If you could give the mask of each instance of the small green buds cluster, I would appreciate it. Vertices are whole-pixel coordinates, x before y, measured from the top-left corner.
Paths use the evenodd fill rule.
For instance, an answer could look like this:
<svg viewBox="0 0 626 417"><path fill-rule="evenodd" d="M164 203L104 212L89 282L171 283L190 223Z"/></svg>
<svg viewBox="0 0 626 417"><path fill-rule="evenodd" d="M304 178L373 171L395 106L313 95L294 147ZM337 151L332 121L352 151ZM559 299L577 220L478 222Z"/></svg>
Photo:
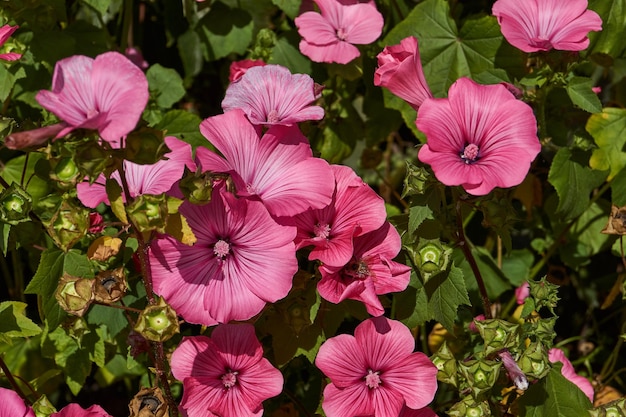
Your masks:
<svg viewBox="0 0 626 417"><path fill-rule="evenodd" d="M179 332L179 324L176 313L172 307L167 304L163 298L157 297L157 305L151 305L147 307L141 312L134 328L134 330L148 340L158 342L163 342L169 339Z"/></svg>
<svg viewBox="0 0 626 417"><path fill-rule="evenodd" d="M589 415L592 417L622 417L626 416L626 398L621 398L616 400L600 406L589 411Z"/></svg>
<svg viewBox="0 0 626 417"><path fill-rule="evenodd" d="M94 285L95 281L91 279L76 277L65 273L61 278L56 291L55 296L61 308L68 313L77 316L82 317L86 312L94 300Z"/></svg>
<svg viewBox="0 0 626 417"><path fill-rule="evenodd" d="M461 401L452 406L447 412L448 415L452 417L479 417L492 416L491 411L489 406L486 401L477 401L469 395Z"/></svg>
<svg viewBox="0 0 626 417"><path fill-rule="evenodd" d="M430 357L431 360L438 370L437 379L442 382L457 386L457 361L447 345L447 341L444 341L436 353Z"/></svg>
<svg viewBox="0 0 626 417"><path fill-rule="evenodd" d="M268 62L272 55L272 51L277 41L276 33L272 30L268 28L263 28L257 34L250 58L253 59L260 59L266 62Z"/></svg>
<svg viewBox="0 0 626 417"><path fill-rule="evenodd" d="M535 303L535 309L538 310L543 307L547 307L554 314L553 310L557 305L557 304L560 299L558 296L558 286L547 281L546 277L544 277L538 281L529 281L530 291L530 295L533 299Z"/></svg>
<svg viewBox="0 0 626 417"><path fill-rule="evenodd" d="M437 239L433 240L420 238L416 251L414 254L414 260L424 280L427 281L431 276L447 269L449 265L450 259L451 249L445 246Z"/></svg>
<svg viewBox="0 0 626 417"><path fill-rule="evenodd" d="M474 323L484 341L484 352L487 356L505 349L516 349L519 344L519 334L520 326L500 319L487 319L489 320L475 321Z"/></svg>
<svg viewBox="0 0 626 417"><path fill-rule="evenodd" d="M5 189L0 195L0 221L6 223L13 225L24 222L31 221L29 216L32 206L32 198L18 183L12 183L10 187Z"/></svg>

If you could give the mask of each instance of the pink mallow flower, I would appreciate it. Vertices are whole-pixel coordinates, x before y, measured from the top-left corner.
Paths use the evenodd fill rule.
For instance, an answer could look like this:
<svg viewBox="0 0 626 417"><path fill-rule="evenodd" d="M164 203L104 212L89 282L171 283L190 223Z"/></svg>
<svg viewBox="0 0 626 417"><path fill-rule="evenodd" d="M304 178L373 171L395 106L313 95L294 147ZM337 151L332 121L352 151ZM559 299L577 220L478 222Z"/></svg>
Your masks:
<svg viewBox="0 0 626 417"><path fill-rule="evenodd" d="M121 139L134 129L147 103L149 95L147 78L141 69L119 52L108 52L98 55L95 59L85 56L77 55L58 61L55 66L51 91L41 91L35 96L41 106L53 113L63 121L64 128L56 135L58 139L79 128L97 130L102 138L113 145L118 146Z"/></svg>
<svg viewBox="0 0 626 417"><path fill-rule="evenodd" d="M349 1L329 0L314 0L319 7L321 14L312 11L303 13L294 20L302 39L299 46L301 52L315 62L323 62L345 64L360 56L360 51L354 44L369 44L375 41L381 34L384 21L383 17L376 8L374 1L363 3L353 0Z"/></svg>
<svg viewBox="0 0 626 417"><path fill-rule="evenodd" d="M8 39L20 26L16 26L5 25L0 28L0 46L4 45ZM22 56L22 54L11 52L7 53L0 54L0 59L7 61L14 61L20 59Z"/></svg>
<svg viewBox="0 0 626 417"><path fill-rule="evenodd" d="M492 10L493 15L497 17L503 35L510 44L527 53L554 49L570 51L580 51L585 49L589 46L588 32L602 30L602 20L596 12L587 9L587 0L523 0L499 0L494 3Z"/></svg>
<svg viewBox="0 0 626 417"><path fill-rule="evenodd" d="M386 219L386 211L383 199L347 166L331 165L331 169L335 177L336 188L331 204L322 209L312 209L294 217L298 232L295 242L298 249L311 245L314 245L309 255L309 260L319 260L327 266L343 268L353 257L353 238L378 229L382 226Z"/></svg>
<svg viewBox="0 0 626 417"><path fill-rule="evenodd" d="M0 387L0 417L35 417L35 414L32 409L25 404L23 400L15 391Z"/></svg>
<svg viewBox="0 0 626 417"><path fill-rule="evenodd" d="M322 407L327 417L348 417L359 416L398 417L404 406L416 410L422 409L433 400L437 387L437 368L423 352L413 352L416 343L409 329L401 323L382 316L363 321L356 327L354 336L343 334L328 339L320 348L314 364L330 379L330 383L325 387Z"/></svg>
<svg viewBox="0 0 626 417"><path fill-rule="evenodd" d="M217 326L209 338L204 336L185 337L174 352L171 359L172 374L183 383L184 394L179 408L185 417L261 417L263 413L262 401L280 394L283 386L283 378L281 372L272 366L270 362L263 357L263 348L256 337L254 326L247 324L227 324Z"/></svg>
<svg viewBox="0 0 626 417"><path fill-rule="evenodd" d="M259 125L291 125L308 120L321 120L324 116L323 107L310 105L321 96L321 91L310 76L306 74L293 74L286 68L279 65L266 65L264 66L254 66L248 69L237 82L231 83L227 89L222 105L224 112L236 109L242 109L252 124Z"/></svg>
<svg viewBox="0 0 626 417"><path fill-rule="evenodd" d="M420 148L418 156L423 163L430 164L438 180L449 186L461 185L468 193L478 196L487 194L496 187L508 188L520 184L526 176L532 162L541 149L537 134L537 124L531 107L519 100L503 85L480 85L467 78L461 78L450 87L448 97L444 99L428 99L420 106L416 123L418 128L427 136L427 143Z"/></svg>
<svg viewBox="0 0 626 417"><path fill-rule="evenodd" d="M200 126L200 131L224 157L220 156L206 148L201 147L197 148L197 158L203 170L231 174L237 189L237 196L260 199L273 216L293 216L312 207L318 209L327 206L331 201L334 189L334 177L327 162L319 158L314 158L309 144L296 127L274 126L260 139L254 127L246 118L242 111L238 109L224 114L211 117L203 121Z"/></svg>
<svg viewBox="0 0 626 417"><path fill-rule="evenodd" d="M150 259L154 291L163 297L188 322L206 325L249 319L261 311L267 302L274 302L286 296L292 285L292 278L297 270L294 242L295 228L277 224L261 202L247 199L239 199L224 190L224 186L217 186L213 191L210 203L199 207L185 201L178 210L184 215L198 241L192 246L187 246L168 236L154 241L151 246Z"/></svg>
<svg viewBox="0 0 626 417"><path fill-rule="evenodd" d="M385 222L382 227L372 232L353 238L354 245L352 257L348 264L341 268L324 265L319 267L322 278L317 287L319 294L325 299L336 304L346 299L354 299L364 303L369 314L377 317L385 313L378 295L402 291L407 288L410 278L410 268L392 260L399 253L401 246L401 240L397 231L389 222Z"/></svg>
<svg viewBox="0 0 626 417"><path fill-rule="evenodd" d="M192 158L192 151L190 145L174 137L165 137L165 143L171 151L165 154L165 158L151 165L141 165L127 161L123 161L123 168L131 197L136 197L145 194L158 195L169 191L172 187L182 176L186 165L190 170L195 170L195 164ZM87 207L94 208L103 202L108 205L110 204L105 187L106 180L102 173L92 185L85 181L77 185L77 195L80 201ZM115 171L110 177L122 185L119 172ZM125 195L121 196L125 202Z"/></svg>
<svg viewBox="0 0 626 417"><path fill-rule="evenodd" d="M74 403L68 405L56 413L54 413L49 417L112 417L107 412L98 405L93 405L87 409L83 409L80 405Z"/></svg>
<svg viewBox="0 0 626 417"><path fill-rule="evenodd" d="M549 361L552 363L561 362L562 364L561 372L563 376L578 387L589 399L591 403L593 403L594 397L594 388L588 379L577 374L572 364L561 349L557 348L551 348L549 351Z"/></svg>
<svg viewBox="0 0 626 417"><path fill-rule="evenodd" d="M416 110L419 108L423 101L432 96L424 75L420 57L417 38L412 36L403 39L399 45L387 46L383 50L377 57L378 61L378 67L375 72L374 77L374 85L385 87L394 94L404 100Z"/></svg>
<svg viewBox="0 0 626 417"><path fill-rule="evenodd" d="M515 289L516 302L519 306L520 305L524 304L526 299L530 296L530 286L528 282L525 282Z"/></svg>
<svg viewBox="0 0 626 417"><path fill-rule="evenodd" d="M229 80L231 83L239 80L247 71L249 69L256 66L263 66L267 65L263 60L243 59L244 60L236 61L232 62L229 69Z"/></svg>

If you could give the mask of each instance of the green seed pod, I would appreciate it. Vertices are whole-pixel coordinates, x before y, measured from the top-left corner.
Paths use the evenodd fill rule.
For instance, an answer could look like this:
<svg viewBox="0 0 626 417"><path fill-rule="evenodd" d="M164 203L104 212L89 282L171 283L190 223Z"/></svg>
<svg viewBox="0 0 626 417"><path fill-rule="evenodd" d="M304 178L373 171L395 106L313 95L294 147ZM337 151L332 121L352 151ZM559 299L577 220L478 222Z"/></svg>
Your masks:
<svg viewBox="0 0 626 417"><path fill-rule="evenodd" d="M49 173L49 178L56 182L61 189L67 189L73 187L78 182L82 180L82 176L78 167L71 157L66 157L56 161L50 161L53 168Z"/></svg>
<svg viewBox="0 0 626 417"><path fill-rule="evenodd" d="M509 349L516 350L519 343L519 325L510 323L500 319L490 319L488 320L476 321L474 322L478 330L484 341L484 352L487 356L497 352L503 349Z"/></svg>
<svg viewBox="0 0 626 417"><path fill-rule="evenodd" d="M10 224L15 225L19 223L30 221L29 213L30 213L32 206L32 198L18 183L12 183L10 187L4 190L0 195L0 221Z"/></svg>
<svg viewBox="0 0 626 417"><path fill-rule="evenodd" d="M522 354L518 362L522 371L529 377L533 377L537 379L540 379L546 376L551 370L551 366L549 361L548 350L541 342L532 342Z"/></svg>
<svg viewBox="0 0 626 417"><path fill-rule="evenodd" d="M464 376L469 387L475 397L490 390L495 384L498 379L502 363L497 361L482 359L484 360L472 360L463 362L463 361L458 362L458 366L461 373Z"/></svg>
<svg viewBox="0 0 626 417"><path fill-rule="evenodd" d="M167 200L165 194L159 195L139 195L127 208L127 213L131 220L141 232L146 232L154 230L163 231L166 225L166 221L168 213Z"/></svg>
<svg viewBox="0 0 626 417"><path fill-rule="evenodd" d="M87 234L89 227L89 210L79 205L72 200L63 200L50 219L44 221L47 231L50 236L59 247L65 251L68 250L83 237Z"/></svg>
<svg viewBox="0 0 626 417"><path fill-rule="evenodd" d="M451 249L445 246L437 239L433 240L420 238L416 252L414 256L416 265L425 281L427 281L431 276L447 269L449 264L450 259Z"/></svg>
<svg viewBox="0 0 626 417"><path fill-rule="evenodd" d="M424 193L426 189L428 181L431 177L426 169L422 167L418 167L414 165L407 161L407 170L404 182L403 192L401 196L403 198L407 196L414 195L419 195Z"/></svg>
<svg viewBox="0 0 626 417"><path fill-rule="evenodd" d="M59 303L61 308L70 314L82 317L88 309L94 299L94 280L72 276L66 273L62 277L55 293L55 297Z"/></svg>
<svg viewBox="0 0 626 417"><path fill-rule="evenodd" d="M444 341L436 353L430 357L431 360L438 370L437 379L442 382L457 386L457 361L453 354L448 347L446 341Z"/></svg>
<svg viewBox="0 0 626 417"><path fill-rule="evenodd" d="M158 297L158 303L147 307L141 312L137 320L134 330L148 340L159 342L163 342L169 339L179 332L179 324L176 313L172 307L167 304L163 298Z"/></svg>
<svg viewBox="0 0 626 417"><path fill-rule="evenodd" d="M471 397L466 397L461 401L453 405L447 412L448 415L452 417L479 417L492 416L491 411L489 406L486 401L477 401Z"/></svg>

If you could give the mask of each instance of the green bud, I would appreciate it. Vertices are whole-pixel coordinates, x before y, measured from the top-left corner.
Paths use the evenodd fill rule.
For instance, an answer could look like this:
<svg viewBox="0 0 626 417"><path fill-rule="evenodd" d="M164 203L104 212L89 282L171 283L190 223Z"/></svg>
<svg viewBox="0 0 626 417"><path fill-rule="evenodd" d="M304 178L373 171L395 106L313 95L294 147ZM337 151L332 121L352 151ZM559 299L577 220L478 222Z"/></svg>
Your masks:
<svg viewBox="0 0 626 417"><path fill-rule="evenodd" d="M146 232L154 230L163 231L166 226L166 221L168 213L167 199L164 193L160 195L139 195L127 208L127 213L131 220L141 232Z"/></svg>
<svg viewBox="0 0 626 417"><path fill-rule="evenodd" d="M131 133L126 137L125 159L134 163L144 165L154 164L163 158L166 153L171 152L164 141L164 131L145 127L137 131Z"/></svg>
<svg viewBox="0 0 626 417"><path fill-rule="evenodd" d="M420 238L415 256L415 263L418 267L423 278L426 281L433 275L447 269L449 264L450 259L451 249L445 246L437 239L433 240Z"/></svg>
<svg viewBox="0 0 626 417"><path fill-rule="evenodd" d="M94 299L94 280L72 276L66 273L62 277L55 292L55 296L61 308L70 314L82 317L88 309Z"/></svg>
<svg viewBox="0 0 626 417"><path fill-rule="evenodd" d="M202 173L198 172L194 173L185 168L185 173L179 184L179 188L188 201L189 201L193 204L202 205L209 203L211 200L215 175L208 172Z"/></svg>
<svg viewBox="0 0 626 417"><path fill-rule="evenodd" d="M32 408L34 412L36 417L46 417L52 414L57 412L56 408L52 404L44 394L33 403Z"/></svg>
<svg viewBox="0 0 626 417"><path fill-rule="evenodd" d="M510 323L500 319L487 319L489 320L476 321L474 322L478 330L484 341L484 352L487 356L497 352L503 349L509 349L516 350L519 343L519 325Z"/></svg>
<svg viewBox="0 0 626 417"><path fill-rule="evenodd" d="M257 34L250 58L253 59L260 59L266 62L268 62L272 55L272 51L277 41L276 34L272 30L267 28L263 28Z"/></svg>
<svg viewBox="0 0 626 417"><path fill-rule="evenodd" d="M158 303L147 307L141 312L134 328L134 330L148 340L159 342L163 342L169 339L179 332L179 324L176 313L171 306L168 305L163 298L158 297Z"/></svg>
<svg viewBox="0 0 626 417"><path fill-rule="evenodd" d="M489 406L486 401L477 401L471 397L466 397L461 401L453 405L447 412L448 415L452 417L477 417L492 416L491 411Z"/></svg>
<svg viewBox="0 0 626 417"><path fill-rule="evenodd" d="M0 195L0 221L10 224L15 225L19 223L30 221L29 213L30 213L32 206L32 198L18 183L12 183L10 187L5 189Z"/></svg>
<svg viewBox="0 0 626 417"><path fill-rule="evenodd" d="M55 212L50 219L43 221L49 235L59 247L65 251L68 250L83 237L87 234L89 227L89 210L79 205L72 200L63 200Z"/></svg>
<svg viewBox="0 0 626 417"><path fill-rule="evenodd" d="M530 294L535 300L536 305L538 310L539 308L546 306L552 313L560 298L558 296L558 286L547 281L546 277L544 277L539 281L529 281L530 289Z"/></svg>
<svg viewBox="0 0 626 417"><path fill-rule="evenodd" d="M60 188L66 189L73 186L83 178L77 166L74 162L72 158L66 157L56 161L52 162L53 170L49 173L49 177L53 180L58 182Z"/></svg>
<svg viewBox="0 0 626 417"><path fill-rule="evenodd" d="M457 361L453 354L448 347L446 341L444 341L436 353L430 357L431 360L438 370L437 379L442 382L457 386Z"/></svg>
<svg viewBox="0 0 626 417"><path fill-rule="evenodd" d="M532 342L521 355L518 363L522 371L529 377L533 377L537 379L540 379L546 376L550 371L551 367L548 355L548 349L540 342Z"/></svg>
<svg viewBox="0 0 626 417"><path fill-rule="evenodd" d="M427 182L431 177L426 169L422 167L418 167L407 161L407 170L406 175L404 179L404 183L403 192L401 196L403 199L407 196L412 195L423 194L427 187Z"/></svg>
<svg viewBox="0 0 626 417"><path fill-rule="evenodd" d="M549 317L551 318L540 319L532 321L526 325L530 325L530 333L533 340L541 341L548 346L552 346L553 341L556 336L556 332L554 331L554 327L556 323L557 317Z"/></svg>
<svg viewBox="0 0 626 417"><path fill-rule="evenodd" d="M484 360L473 360L462 362L458 362L458 366L461 373L464 376L469 387L475 397L490 390L495 384L498 378L501 367L501 362L483 359Z"/></svg>

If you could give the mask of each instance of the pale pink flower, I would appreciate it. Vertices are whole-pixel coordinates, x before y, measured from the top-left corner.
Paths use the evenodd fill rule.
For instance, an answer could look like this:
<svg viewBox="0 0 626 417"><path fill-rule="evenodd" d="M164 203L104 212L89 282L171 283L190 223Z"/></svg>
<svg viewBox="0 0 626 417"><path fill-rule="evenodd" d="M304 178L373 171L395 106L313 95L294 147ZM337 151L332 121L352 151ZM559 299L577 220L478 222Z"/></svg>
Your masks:
<svg viewBox="0 0 626 417"><path fill-rule="evenodd" d="M424 75L420 57L417 38L412 36L403 39L399 45L387 46L383 50L377 57L378 61L378 67L375 72L374 77L374 85L388 88L392 93L401 98L417 110L424 100L432 96Z"/></svg>
<svg viewBox="0 0 626 417"><path fill-rule="evenodd" d="M16 26L5 25L0 28L0 46L4 45L8 39L20 26ZM0 54L0 59L7 61L14 61L20 59L22 56L22 54L11 52L7 53Z"/></svg>
<svg viewBox="0 0 626 417"><path fill-rule="evenodd" d="M359 416L398 417L404 405L412 409L418 410L425 407L433 400L437 387L437 368L424 353L414 351L415 341L407 327L399 322L381 316L366 320L356 327L354 336L343 334L328 339L320 348L314 364L330 379L330 383L325 387L322 407L327 417L348 417Z"/></svg>
<svg viewBox="0 0 626 417"><path fill-rule="evenodd" d="M306 74L293 74L286 68L279 65L252 66L241 77L238 81L230 84L221 105L225 113L234 109L242 109L252 124L259 125L291 125L308 120L321 120L324 116L323 107L311 105L314 101L320 97L321 93L310 76Z"/></svg>
<svg viewBox="0 0 626 417"><path fill-rule="evenodd" d="M111 417L107 412L98 405L93 405L87 409L83 409L80 405L74 403L68 405L56 413L54 413L49 417Z"/></svg>
<svg viewBox="0 0 626 417"><path fill-rule="evenodd" d="M213 189L211 203L199 206L186 202L178 209L185 217L198 241L192 246L187 246L168 236L153 242L151 247L150 261L153 278L154 291L161 296L188 322L209 325L237 320L247 320L261 311L267 302L274 302L286 296L292 285L292 278L298 267L294 247L295 228L277 224L261 202L247 199L237 199L220 185Z"/></svg>
<svg viewBox="0 0 626 417"><path fill-rule="evenodd" d="M15 391L0 387L0 417L35 417L35 414L32 409L25 404L23 400Z"/></svg>
<svg viewBox="0 0 626 417"><path fill-rule="evenodd" d="M78 128L97 130L102 138L111 144L118 145L121 139L134 129L147 103L149 95L147 78L140 68L119 52L108 52L100 55L94 59L86 56L77 55L58 61L55 66L51 91L41 91L35 96L40 105L64 121L65 127L55 137L61 137Z"/></svg>
<svg viewBox="0 0 626 417"><path fill-rule="evenodd" d="M375 41L381 34L384 21L383 17L376 8L374 1L362 3L355 0L349 1L327 0L314 0L322 13L306 12L295 18L295 23L302 38L299 47L301 52L315 62L333 62L345 64L360 56L360 52L355 44L369 44Z"/></svg>
<svg viewBox="0 0 626 417"><path fill-rule="evenodd" d="M553 363L557 362L561 362L563 365L561 369L561 372L563 376L578 387L589 399L591 403L593 403L594 397L594 388L588 379L577 374L572 364L561 349L557 348L553 348L549 350L549 361Z"/></svg>
<svg viewBox="0 0 626 417"><path fill-rule="evenodd" d="M295 241L298 249L311 245L314 245L309 255L309 260L319 260L326 265L336 267L342 267L349 262L353 254L353 237L357 237L380 228L386 220L386 211L383 199L347 166L331 165L331 169L335 177L336 188L331 204L322 209L312 209L295 216L295 223L298 228L298 234Z"/></svg>
<svg viewBox="0 0 626 417"><path fill-rule="evenodd" d="M263 60L243 59L245 60L236 61L232 62L229 69L229 80L231 83L239 80L247 71L249 69L256 66L263 66L267 65Z"/></svg>
<svg viewBox="0 0 626 417"><path fill-rule="evenodd" d="M127 161L123 161L123 168L131 197L136 197L145 194L158 195L169 191L176 182L181 179L186 165L191 170L195 170L195 164L192 158L192 151L190 145L174 137L165 137L165 143L171 151L165 154L165 158L151 165L142 165ZM87 207L95 208L101 203L110 204L105 188L106 178L101 174L92 185L85 181L77 185L77 195L80 201ZM110 177L122 185L119 172L115 171ZM121 196L125 202L125 195Z"/></svg>
<svg viewBox="0 0 626 417"><path fill-rule="evenodd" d="M499 0L494 3L492 10L493 15L497 17L503 35L510 44L525 52L547 51L552 49L572 51L581 51L589 46L588 32L602 30L602 20L596 12L587 9L587 0L527 0L523 1L515 0Z"/></svg>
<svg viewBox="0 0 626 417"><path fill-rule="evenodd" d="M317 287L319 294L325 299L334 303L338 303L346 299L354 299L364 303L369 314L376 316L384 315L384 309L377 295L402 291L407 288L410 278L410 268L392 260L399 252L401 248L401 240L397 231L389 222L385 222L383 226L375 231L354 238L353 242L354 246L352 258L345 267L332 267L325 265L319 267L322 278Z"/></svg>
<svg viewBox="0 0 626 417"><path fill-rule="evenodd" d="M197 157L204 171L229 173L232 177L240 197L256 198L260 199L273 216L292 216L311 208L322 208L330 203L334 188L333 174L327 162L319 158L313 158L310 146L297 127L274 126L260 139L254 127L246 118L242 111L238 109L223 114L211 117L203 121L200 126L200 131L223 156L219 156L206 148L201 147L197 148Z"/></svg>
<svg viewBox="0 0 626 417"><path fill-rule="evenodd" d="M183 382L184 391L180 409L184 416L195 417L261 417L263 413L262 401L282 393L283 379L281 372L272 366L270 362L263 357L263 348L256 337L254 325L246 324L226 324L217 326L209 338L204 336L185 337L171 356L171 366L173 375Z"/></svg>
<svg viewBox="0 0 626 417"><path fill-rule="evenodd" d="M518 100L502 85L480 85L467 78L461 78L450 87L448 97L444 99L426 99L418 110L417 127L427 136L427 143L420 148L418 156L423 163L430 164L438 180L449 186L461 185L468 193L479 196L487 194L496 187L508 188L520 184L526 176L532 162L541 149L537 134L536 120L530 106Z"/></svg>

